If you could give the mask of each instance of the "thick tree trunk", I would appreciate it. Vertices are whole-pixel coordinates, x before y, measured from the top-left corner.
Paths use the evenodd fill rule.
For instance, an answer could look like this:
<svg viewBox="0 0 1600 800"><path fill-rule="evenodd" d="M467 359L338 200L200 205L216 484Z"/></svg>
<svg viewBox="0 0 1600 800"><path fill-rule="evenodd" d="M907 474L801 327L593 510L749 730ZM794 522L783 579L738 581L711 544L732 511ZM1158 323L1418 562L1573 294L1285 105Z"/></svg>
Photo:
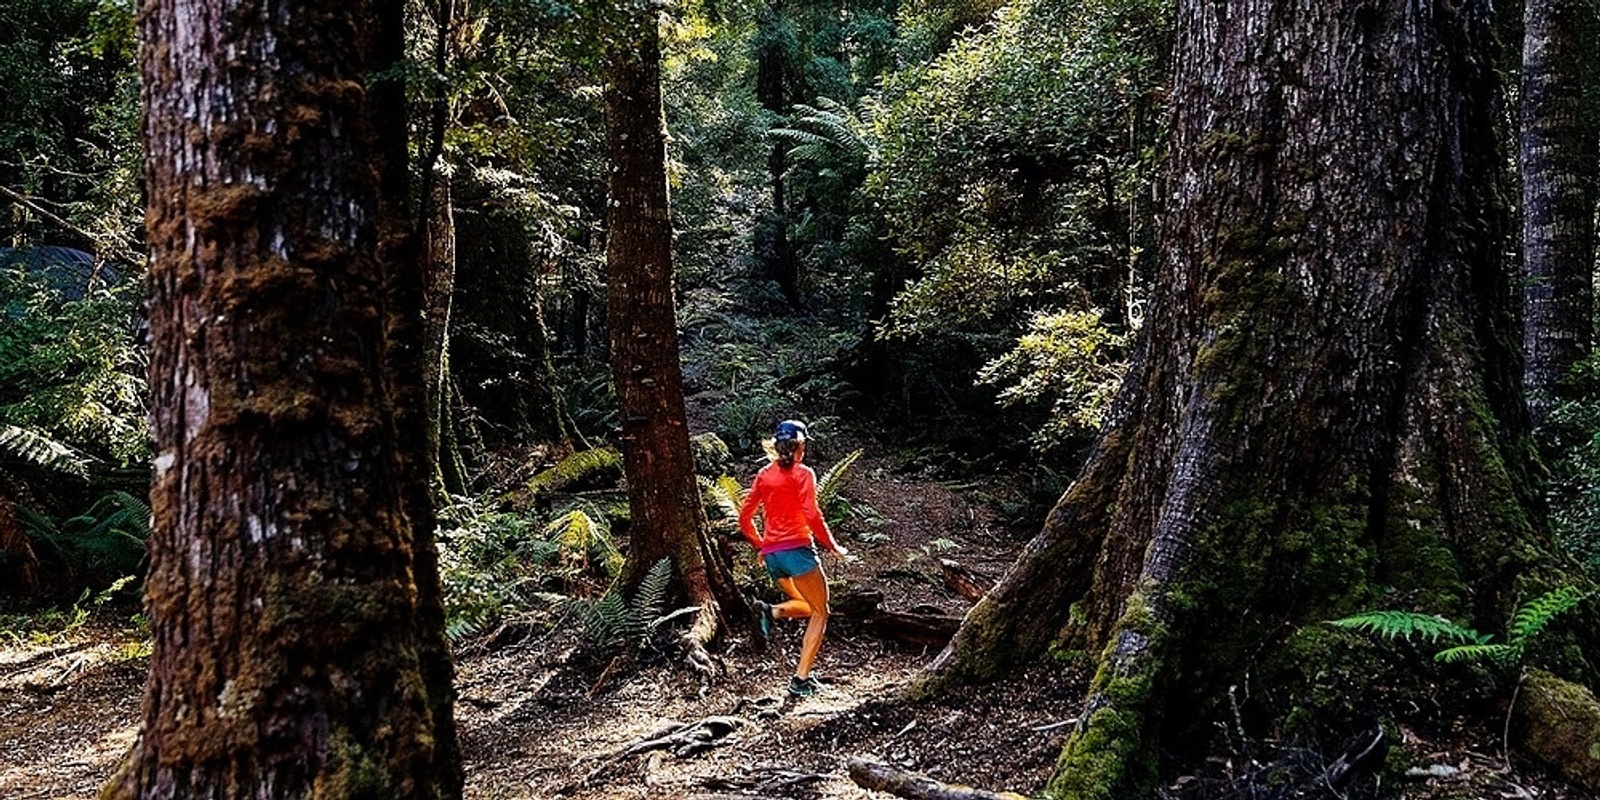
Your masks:
<svg viewBox="0 0 1600 800"><path fill-rule="evenodd" d="M1229 685L1258 686L1249 717L1280 721L1291 706L1315 715L1315 668L1339 655L1320 621L1398 602L1496 630L1529 583L1553 576L1540 526L1530 515L1532 453L1521 399L1513 285L1500 259L1507 232L1498 192L1497 95L1488 4L1368 4L1180 1L1178 15L1169 193L1155 301L1129 374L1087 465L1007 576L968 616L952 645L936 660L930 682L987 677L1048 650L1098 659L1080 730L1070 739L1049 792L1064 797L1137 796L1155 778L1157 751L1192 756L1225 712Z"/></svg>
<svg viewBox="0 0 1600 800"><path fill-rule="evenodd" d="M185 0L152 0L141 14L150 266L151 381L155 466L148 606L155 641L139 736L102 798L459 797L461 777L450 710L450 673L431 541L432 511L422 467L421 276L407 208L402 88L375 78L395 69L402 55L401 4L373 2L307 4L276 9Z"/></svg>
<svg viewBox="0 0 1600 800"><path fill-rule="evenodd" d="M704 645L726 621L724 615L745 608L728 567L711 537L694 469L686 418L673 295L672 234L666 167L666 144L660 88L660 46L655 12L641 3L619 27L618 43L608 55L603 91L610 167L607 260L607 291L612 371L620 408L624 459L630 505L629 549L623 577L624 586L635 587L654 562L669 557L691 600L703 609L688 638Z"/></svg>
<svg viewBox="0 0 1600 800"><path fill-rule="evenodd" d="M1596 127L1597 58L1600 52L1594 41L1600 30L1591 0L1527 0L1524 9L1521 140L1523 218L1525 379L1529 408L1536 424L1542 424L1552 408L1565 397L1570 369L1589 354L1592 341L1596 198L1600 188L1600 131Z"/></svg>

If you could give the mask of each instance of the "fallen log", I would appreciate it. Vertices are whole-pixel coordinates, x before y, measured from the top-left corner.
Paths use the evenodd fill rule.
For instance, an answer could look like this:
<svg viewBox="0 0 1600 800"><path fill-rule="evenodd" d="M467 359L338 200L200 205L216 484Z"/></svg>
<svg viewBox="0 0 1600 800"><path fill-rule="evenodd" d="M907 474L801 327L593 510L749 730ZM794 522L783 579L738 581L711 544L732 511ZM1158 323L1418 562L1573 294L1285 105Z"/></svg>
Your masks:
<svg viewBox="0 0 1600 800"><path fill-rule="evenodd" d="M996 792L943 783L928 777L904 771L879 762L858 758L851 758L848 769L851 779L858 785L866 789L888 793L910 800L1027 800L1023 795L1010 792Z"/></svg>
<svg viewBox="0 0 1600 800"><path fill-rule="evenodd" d="M933 607L922 606L906 611L894 611L882 609L883 593L875 589L859 589L842 593L831 604L837 618L856 622L876 636L903 644L930 649L945 647L961 623L961 617L945 614Z"/></svg>

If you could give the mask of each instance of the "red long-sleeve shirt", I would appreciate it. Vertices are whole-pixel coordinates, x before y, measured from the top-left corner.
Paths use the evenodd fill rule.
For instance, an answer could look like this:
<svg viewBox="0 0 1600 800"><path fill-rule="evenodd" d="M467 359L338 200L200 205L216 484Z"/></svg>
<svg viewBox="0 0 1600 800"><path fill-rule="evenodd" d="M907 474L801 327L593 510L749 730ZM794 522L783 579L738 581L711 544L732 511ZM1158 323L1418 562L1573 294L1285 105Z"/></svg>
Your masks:
<svg viewBox="0 0 1600 800"><path fill-rule="evenodd" d="M828 550L836 551L837 547L817 505L815 473L808 467L798 463L786 469L773 461L759 472L740 509L739 525L746 539L763 554L812 545L813 539ZM754 524L755 513L764 507L764 530L758 534Z"/></svg>

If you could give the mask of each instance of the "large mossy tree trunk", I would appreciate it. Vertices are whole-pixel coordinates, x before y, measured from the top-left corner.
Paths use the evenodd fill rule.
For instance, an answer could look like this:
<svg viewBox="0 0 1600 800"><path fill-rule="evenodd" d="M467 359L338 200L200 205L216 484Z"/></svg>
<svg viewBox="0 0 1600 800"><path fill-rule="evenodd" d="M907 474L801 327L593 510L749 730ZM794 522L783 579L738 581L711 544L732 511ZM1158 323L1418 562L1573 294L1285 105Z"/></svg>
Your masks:
<svg viewBox="0 0 1600 800"><path fill-rule="evenodd" d="M670 559L690 601L702 609L687 638L695 649L709 642L729 614L745 608L725 558L711 535L695 473L686 416L673 293L672 228L666 167L666 140L660 85L660 40L655 5L645 2L619 3L606 56L603 91L609 164L606 270L611 367L620 409L622 447L630 507L629 546L622 578L624 587L637 587L651 566L662 558Z"/></svg>
<svg viewBox="0 0 1600 800"><path fill-rule="evenodd" d="M1600 190L1600 77L1597 11L1591 0L1527 0L1524 7L1521 98L1522 240L1525 276L1524 293L1525 378L1529 409L1538 425L1561 400L1570 398L1570 370L1590 353L1592 336L1596 198Z"/></svg>
<svg viewBox="0 0 1600 800"><path fill-rule="evenodd" d="M443 798L460 796L461 772L450 708L450 665L432 545L421 363L421 274L407 192L404 97L395 76L402 56L401 3L362 1L269 6L184 0L151 0L141 14L147 228L150 257L151 399L155 458L147 602L154 644L138 737L102 798Z"/></svg>
<svg viewBox="0 0 1600 800"><path fill-rule="evenodd" d="M1515 285L1501 256L1508 240L1496 129L1499 99L1488 3L1367 4L1181 1L1178 6L1169 187L1154 304L1124 386L1082 472L1005 578L974 608L924 685L987 678L1046 653L1091 657L1098 666L1079 728L1066 745L1049 793L1072 798L1140 797L1159 773L1158 751L1185 757L1207 747L1214 721L1232 721L1228 686L1272 687L1280 707L1243 697L1249 711L1280 724L1340 652L1308 650L1337 636L1319 622L1361 610L1402 605L1498 631L1511 606L1556 572L1534 508L1533 454L1520 392Z"/></svg>

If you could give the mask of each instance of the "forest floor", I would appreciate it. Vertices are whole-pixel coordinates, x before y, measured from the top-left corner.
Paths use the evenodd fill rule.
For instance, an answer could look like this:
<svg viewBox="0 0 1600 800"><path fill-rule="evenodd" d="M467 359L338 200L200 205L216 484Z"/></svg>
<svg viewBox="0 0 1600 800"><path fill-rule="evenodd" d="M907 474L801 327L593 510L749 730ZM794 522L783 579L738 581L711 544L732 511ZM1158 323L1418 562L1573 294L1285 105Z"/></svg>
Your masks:
<svg viewBox="0 0 1600 800"><path fill-rule="evenodd" d="M1034 668L994 685L952 691L920 704L894 700L932 658L931 649L893 644L842 612L834 617L816 672L826 686L815 698L791 699L783 692L799 647L800 624L784 623L766 649L736 635L718 654L725 674L704 686L671 655L620 660L593 656L569 630L516 625L460 648L457 713L470 798L884 798L854 785L845 771L850 757L864 756L947 782L1038 793L1078 712L1087 676L1058 668ZM90 798L134 738L148 647L128 618L134 610L107 606L61 634L0 640L0 799ZM858 561L825 561L837 589L877 588L885 609L959 615L971 604L943 578L937 558L956 560L981 581L997 580L1028 535L1024 526L1003 524L982 492L881 463L863 463L846 493L881 517L867 534L849 543ZM1503 765L1495 730L1428 735L1408 730L1402 747L1420 774L1400 786L1362 787L1344 796L1319 787L1313 776L1337 754L1310 754L1311 776L1297 789L1277 797L1521 798L1551 800L1588 797L1531 764ZM1167 793L1173 798L1271 797L1243 774L1254 771L1245 759L1216 758L1204 774L1178 779ZM677 746L658 739L681 729Z"/></svg>

